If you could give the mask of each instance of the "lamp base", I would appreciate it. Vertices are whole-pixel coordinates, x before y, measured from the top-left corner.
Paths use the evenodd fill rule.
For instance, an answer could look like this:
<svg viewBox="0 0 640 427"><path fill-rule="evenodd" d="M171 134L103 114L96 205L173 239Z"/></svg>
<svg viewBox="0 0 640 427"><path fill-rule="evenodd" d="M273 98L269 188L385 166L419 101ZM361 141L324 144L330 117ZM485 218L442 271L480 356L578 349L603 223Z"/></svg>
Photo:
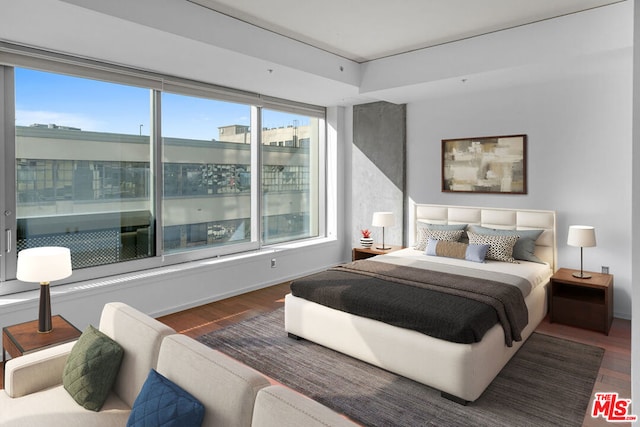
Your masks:
<svg viewBox="0 0 640 427"><path fill-rule="evenodd" d="M574 277L582 279L588 279L592 277L592 275L587 273L581 272L575 272L571 275Z"/></svg>
<svg viewBox="0 0 640 427"><path fill-rule="evenodd" d="M38 327L38 333L49 333L53 330L52 325L51 311L50 298L49 283L41 283L40 286L39 316Z"/></svg>
<svg viewBox="0 0 640 427"><path fill-rule="evenodd" d="M383 250L387 250L391 249L391 247L387 247L383 246L384 247L376 247L376 249Z"/></svg>

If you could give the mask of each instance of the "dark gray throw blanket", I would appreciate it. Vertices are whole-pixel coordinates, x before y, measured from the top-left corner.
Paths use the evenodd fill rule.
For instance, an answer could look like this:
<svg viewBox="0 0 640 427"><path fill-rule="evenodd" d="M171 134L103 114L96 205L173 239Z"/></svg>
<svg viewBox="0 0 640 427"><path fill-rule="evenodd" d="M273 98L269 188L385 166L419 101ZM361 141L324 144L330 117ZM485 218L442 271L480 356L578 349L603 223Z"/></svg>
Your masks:
<svg viewBox="0 0 640 427"><path fill-rule="evenodd" d="M512 346L513 341L520 341L522 329L528 324L528 312L521 292L517 287L490 280L365 260L361 260L293 281L291 285L293 295L336 309L356 315L370 318L404 328L415 330L437 338L459 343L479 342L486 331L498 322L503 326L506 345Z"/></svg>

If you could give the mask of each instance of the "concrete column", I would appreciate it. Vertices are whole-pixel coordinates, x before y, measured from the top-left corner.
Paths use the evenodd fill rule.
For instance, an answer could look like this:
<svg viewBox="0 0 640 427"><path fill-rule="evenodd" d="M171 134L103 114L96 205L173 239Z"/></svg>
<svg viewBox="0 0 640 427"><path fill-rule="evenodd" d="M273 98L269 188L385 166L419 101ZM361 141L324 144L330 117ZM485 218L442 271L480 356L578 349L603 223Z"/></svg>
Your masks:
<svg viewBox="0 0 640 427"><path fill-rule="evenodd" d="M385 244L400 245L404 242L405 193L406 179L405 173L406 133L406 105L400 105L384 102L369 103L353 106L352 189L352 244L359 247L360 229L367 228L371 230L375 242L380 243L382 239L382 228L371 226L372 214L377 211L392 211L395 217L395 226L385 228Z"/></svg>

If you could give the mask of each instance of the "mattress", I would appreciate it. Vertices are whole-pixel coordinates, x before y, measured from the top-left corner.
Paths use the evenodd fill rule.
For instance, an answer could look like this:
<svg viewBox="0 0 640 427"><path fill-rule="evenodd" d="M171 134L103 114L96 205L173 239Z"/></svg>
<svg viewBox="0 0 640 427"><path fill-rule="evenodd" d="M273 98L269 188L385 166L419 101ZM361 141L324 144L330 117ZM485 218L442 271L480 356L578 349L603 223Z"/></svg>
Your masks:
<svg viewBox="0 0 640 427"><path fill-rule="evenodd" d="M549 280L553 273L550 265L546 263L538 263L520 260L516 263L488 260L483 263L474 262L461 259L432 256L425 255L423 251L416 250L412 248L407 248L382 255L379 255L368 259L382 262L428 269L436 269L440 271L451 271L451 269L457 269L462 274L477 274L479 278L483 272L496 272L519 277L525 279L529 282L531 290L542 284L548 283Z"/></svg>

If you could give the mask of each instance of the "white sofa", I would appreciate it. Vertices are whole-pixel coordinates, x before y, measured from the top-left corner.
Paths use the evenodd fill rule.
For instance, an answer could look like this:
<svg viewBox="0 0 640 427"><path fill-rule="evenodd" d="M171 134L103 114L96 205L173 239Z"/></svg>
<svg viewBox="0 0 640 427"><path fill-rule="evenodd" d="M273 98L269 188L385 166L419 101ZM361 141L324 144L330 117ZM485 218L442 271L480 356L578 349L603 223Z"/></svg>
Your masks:
<svg viewBox="0 0 640 427"><path fill-rule="evenodd" d="M205 406L204 426L276 427L289 426L352 426L357 425L326 407L281 385L274 384L269 378L249 367L184 335L176 334L174 330L154 319L122 303L110 303L104 306L98 329L124 347L124 354L118 375L110 395L101 410L97 412L85 409L70 396L62 385L62 374L67 357L74 343L67 343L9 360L5 367L5 389L0 394L0 426L93 426L125 426L135 400L152 367L161 374L190 393Z"/></svg>

